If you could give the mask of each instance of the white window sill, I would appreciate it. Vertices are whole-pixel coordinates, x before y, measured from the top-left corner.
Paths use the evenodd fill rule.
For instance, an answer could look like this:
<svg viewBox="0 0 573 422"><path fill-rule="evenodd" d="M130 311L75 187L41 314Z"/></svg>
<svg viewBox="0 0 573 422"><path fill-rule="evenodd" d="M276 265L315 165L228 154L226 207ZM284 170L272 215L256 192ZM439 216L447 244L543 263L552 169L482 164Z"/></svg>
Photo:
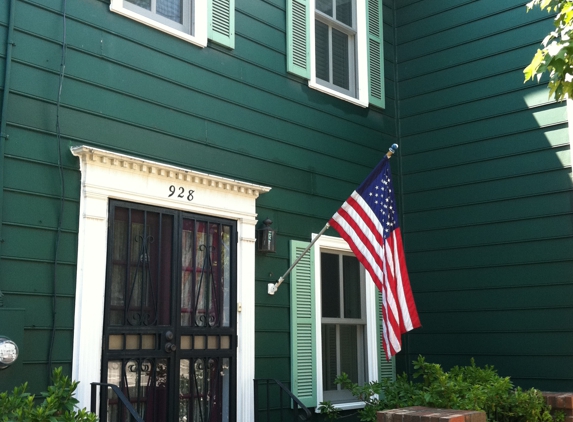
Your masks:
<svg viewBox="0 0 573 422"><path fill-rule="evenodd" d="M193 36L151 19L125 8L120 5L118 6L116 1L111 0L110 11L119 14L166 33L201 47L207 47L207 28L206 24L207 14L207 10L205 2L199 0L196 4L196 26L197 36Z"/></svg>
<svg viewBox="0 0 573 422"><path fill-rule="evenodd" d="M365 402L360 401L358 402L338 403L334 403L332 404L334 408L342 411L347 410L362 409L366 406ZM317 406L315 410L315 413L321 413L321 406Z"/></svg>
<svg viewBox="0 0 573 422"><path fill-rule="evenodd" d="M368 98L362 100L346 95L334 90L319 84L312 80L309 80L308 84L310 88L320 91L343 100L359 106L364 108L368 108Z"/></svg>

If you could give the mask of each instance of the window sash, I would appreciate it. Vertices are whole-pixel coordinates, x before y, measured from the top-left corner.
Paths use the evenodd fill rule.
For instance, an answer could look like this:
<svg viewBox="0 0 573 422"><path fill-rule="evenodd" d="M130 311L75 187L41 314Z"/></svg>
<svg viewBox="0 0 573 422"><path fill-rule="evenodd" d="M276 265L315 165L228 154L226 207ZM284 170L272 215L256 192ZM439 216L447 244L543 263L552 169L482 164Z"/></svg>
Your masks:
<svg viewBox="0 0 573 422"><path fill-rule="evenodd" d="M123 7L126 9L177 30L193 36L194 34L194 28L192 24L193 20L193 8L194 0L181 0L181 12L182 22L180 23L170 19L157 13L157 0L150 0L150 10L140 6L127 0L123 0Z"/></svg>
<svg viewBox="0 0 573 422"><path fill-rule="evenodd" d="M324 300L337 301L339 317L321 317L322 378L324 400L350 402L356 400L338 385L333 389L331 385L335 378L343 372L347 373L354 382L364 385L367 370L365 354L365 330L366 320L365 303L364 272L358 261L353 255L336 251L322 250L321 255L321 284L323 305L320 309L325 309ZM354 302L352 306L358 306L360 310L360 318L347 318L345 310L348 306L348 302ZM350 296L352 287L358 281L358 303ZM337 300L324 294L324 289L331 289L338 296ZM322 265L335 265L335 258L337 262L337 268L330 268L328 272ZM353 356L349 359L343 359L349 352ZM343 338L346 333L351 333L351 337ZM349 344L353 344L349 350L344 348ZM334 313L332 308L328 313Z"/></svg>
<svg viewBox="0 0 573 422"><path fill-rule="evenodd" d="M317 83L341 93L357 98L356 66L356 21L354 17L356 13L355 1L352 1L352 26L348 26L316 8L315 13L315 31L314 44L315 76ZM344 36L348 38L344 44Z"/></svg>
<svg viewBox="0 0 573 422"><path fill-rule="evenodd" d="M125 0L110 0L110 11L126 17L135 21L153 28L203 48L207 46L207 34L209 25L208 4L202 0L183 0L184 7L183 11L184 25L180 24L162 16L152 12L151 1L155 2L156 0L150 0L150 10L138 6Z"/></svg>

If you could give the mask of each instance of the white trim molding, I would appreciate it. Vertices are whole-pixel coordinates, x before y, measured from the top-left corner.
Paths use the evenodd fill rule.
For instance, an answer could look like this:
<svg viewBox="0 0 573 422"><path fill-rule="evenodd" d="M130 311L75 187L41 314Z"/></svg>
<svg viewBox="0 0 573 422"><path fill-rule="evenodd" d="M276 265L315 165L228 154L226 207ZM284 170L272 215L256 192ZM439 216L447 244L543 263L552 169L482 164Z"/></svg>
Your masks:
<svg viewBox="0 0 573 422"><path fill-rule="evenodd" d="M237 221L238 238L237 253L237 299L243 309L237 315L238 348L237 353L237 422L249 422L254 420L254 401L252 383L254 376L255 348L254 338L255 320L254 288L255 270L255 252L256 200L259 195L269 191L269 187L252 184L90 147L80 146L71 148L72 154L80 158L81 187L73 351L72 378L80 382L76 395L81 407L90 407L90 383L101 379L102 336L103 328L109 200L116 199L220 217ZM185 193L180 198L179 191Z"/></svg>

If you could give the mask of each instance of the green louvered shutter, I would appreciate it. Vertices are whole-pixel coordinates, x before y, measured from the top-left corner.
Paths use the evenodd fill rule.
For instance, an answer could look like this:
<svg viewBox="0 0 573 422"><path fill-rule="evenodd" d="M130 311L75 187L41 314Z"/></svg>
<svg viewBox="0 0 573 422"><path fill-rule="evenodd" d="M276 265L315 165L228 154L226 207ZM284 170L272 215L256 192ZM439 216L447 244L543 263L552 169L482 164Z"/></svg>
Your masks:
<svg viewBox="0 0 573 422"><path fill-rule="evenodd" d="M315 322L314 297L314 263L313 250L311 249L300 261L291 274L291 354L292 364L291 383L292 391L306 407L317 407L316 367ZM290 261L294 261L309 244L305 242L291 241L290 246Z"/></svg>
<svg viewBox="0 0 573 422"><path fill-rule="evenodd" d="M287 0L287 71L310 80L310 19L309 0Z"/></svg>
<svg viewBox="0 0 573 422"><path fill-rule="evenodd" d="M395 359L391 358L390 362L386 361L385 353L383 348L382 341L382 332L383 328L382 323L383 316L382 311L382 296L381 292L376 289L377 317L377 333L378 337L376 340L378 345L379 365L378 370L379 378L378 380L380 381L385 378L388 378L395 381Z"/></svg>
<svg viewBox="0 0 573 422"><path fill-rule="evenodd" d="M376 106L383 108L385 107L384 70L383 37L382 0L367 0L367 22L368 44L368 60L369 82L369 103Z"/></svg>
<svg viewBox="0 0 573 422"><path fill-rule="evenodd" d="M235 0L210 0L208 3L208 16L209 20L208 31L208 38L212 41L230 48L235 48L235 41L234 26Z"/></svg>

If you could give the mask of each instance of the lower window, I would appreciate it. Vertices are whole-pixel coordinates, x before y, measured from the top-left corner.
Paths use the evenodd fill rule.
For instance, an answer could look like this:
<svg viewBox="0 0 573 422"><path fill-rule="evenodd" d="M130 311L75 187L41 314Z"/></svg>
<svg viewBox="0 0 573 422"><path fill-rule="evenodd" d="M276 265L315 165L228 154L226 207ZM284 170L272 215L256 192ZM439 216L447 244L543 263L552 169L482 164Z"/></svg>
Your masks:
<svg viewBox="0 0 573 422"><path fill-rule="evenodd" d="M365 365L364 328L366 324L366 319L364 313L364 297L363 278L358 260L353 256L336 253L321 252L321 289L322 313L321 318L323 399L333 401L348 401L353 399L348 390L344 390L334 382L337 376L345 372L353 382L363 384L365 377Z"/></svg>

